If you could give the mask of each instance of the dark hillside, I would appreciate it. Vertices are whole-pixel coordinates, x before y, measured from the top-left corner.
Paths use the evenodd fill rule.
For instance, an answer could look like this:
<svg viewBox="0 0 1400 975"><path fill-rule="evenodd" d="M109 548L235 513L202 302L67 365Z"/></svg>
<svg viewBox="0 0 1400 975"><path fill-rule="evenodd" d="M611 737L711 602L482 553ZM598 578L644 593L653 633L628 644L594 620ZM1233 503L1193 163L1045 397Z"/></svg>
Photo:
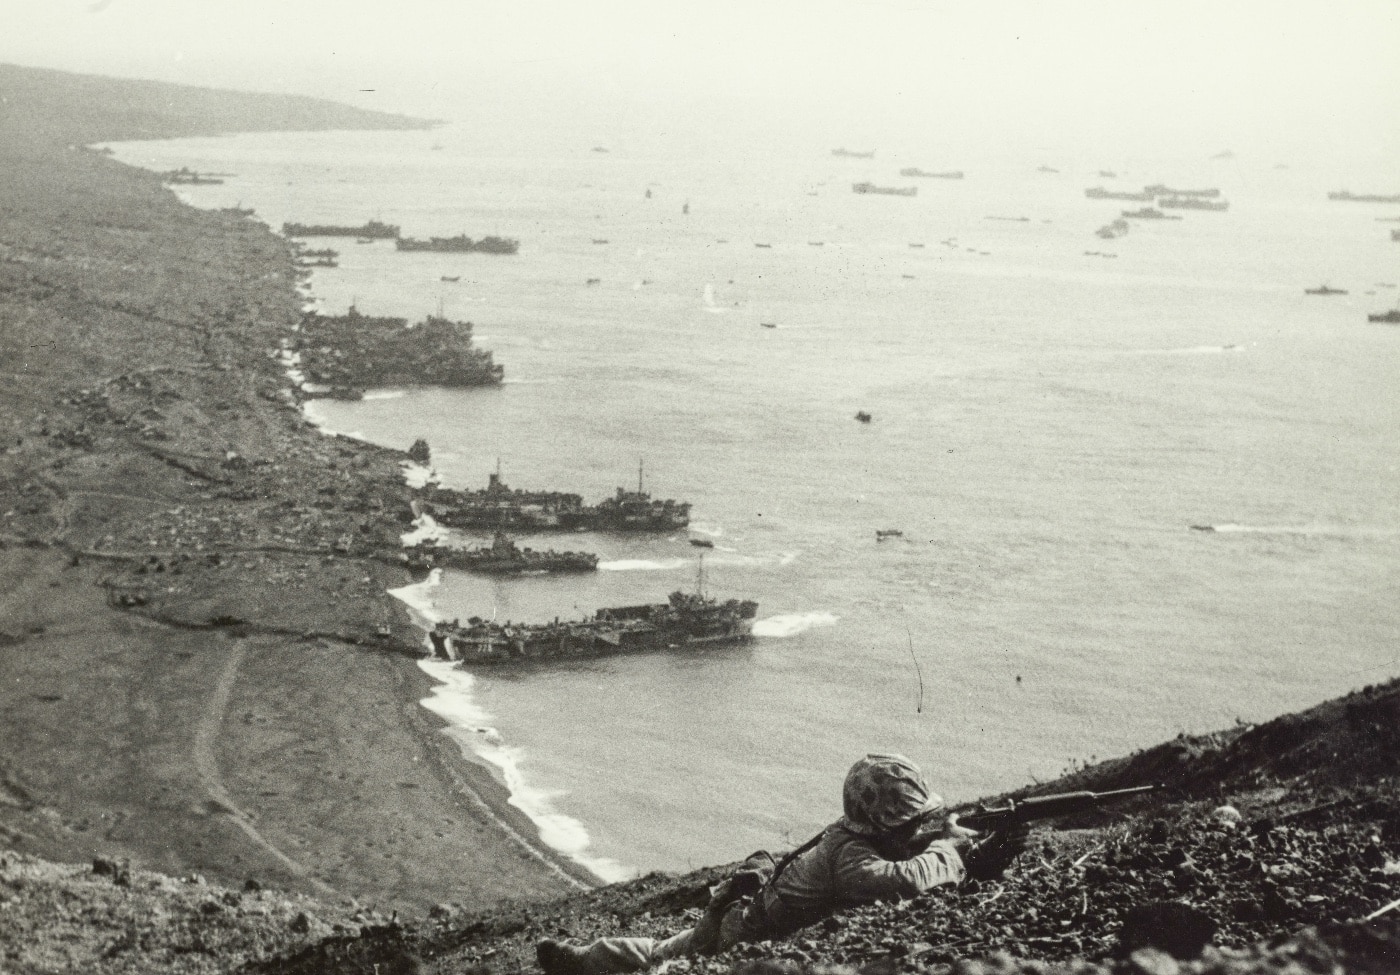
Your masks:
<svg viewBox="0 0 1400 975"><path fill-rule="evenodd" d="M0 137L9 143L17 133L24 133L20 143L77 144L117 140L169 138L247 131L298 131L340 129L423 129L433 123L407 117L363 110L315 98L283 95L233 92L152 81L105 78L52 70L0 64Z"/></svg>
<svg viewBox="0 0 1400 975"><path fill-rule="evenodd" d="M926 894L912 901L848 910L780 942L743 946L719 958L671 963L668 971L797 973L859 970L870 975L1017 972L1136 972L1295 973L1400 972L1400 757L1395 746L1396 723L1384 720L1400 707L1400 682L1391 682L1259 726L1176 740L1129 757L1098 764L1033 790L1048 793L1165 782L1163 794L1114 808L1090 821L1038 828L1031 847L1005 879ZM545 905L478 912L441 909L422 924L322 943L285 959L247 969L265 975L319 972L334 958L340 972L372 971L372 964L412 953L435 972L531 970L533 944L542 937L590 938L605 934L662 935L681 929L724 869L711 869L680 877L656 875ZM1171 945L1182 954L1196 928L1214 944L1193 961L1125 955L1147 944ZM1001 959L978 966L962 959Z"/></svg>

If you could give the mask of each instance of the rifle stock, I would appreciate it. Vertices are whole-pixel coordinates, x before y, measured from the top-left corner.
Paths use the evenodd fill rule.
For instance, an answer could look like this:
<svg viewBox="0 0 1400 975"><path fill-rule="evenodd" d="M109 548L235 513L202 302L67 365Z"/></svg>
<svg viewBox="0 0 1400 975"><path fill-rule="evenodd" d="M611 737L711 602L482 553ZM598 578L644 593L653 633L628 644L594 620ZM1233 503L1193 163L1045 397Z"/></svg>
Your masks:
<svg viewBox="0 0 1400 975"><path fill-rule="evenodd" d="M958 815L958 825L982 832L1002 830L1020 824L1058 817L1094 808L1110 802L1160 789L1158 785L1142 786L1101 792L1081 791L1032 797L1020 800L1007 800L1005 805L993 807L979 806L970 812Z"/></svg>

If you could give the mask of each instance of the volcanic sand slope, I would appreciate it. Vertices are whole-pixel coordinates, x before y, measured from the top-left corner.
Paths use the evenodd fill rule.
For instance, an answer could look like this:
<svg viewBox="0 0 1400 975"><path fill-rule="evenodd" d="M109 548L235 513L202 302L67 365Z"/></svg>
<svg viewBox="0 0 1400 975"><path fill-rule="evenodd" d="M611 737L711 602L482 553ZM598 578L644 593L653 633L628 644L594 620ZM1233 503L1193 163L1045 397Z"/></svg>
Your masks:
<svg viewBox="0 0 1400 975"><path fill-rule="evenodd" d="M423 638L385 589L406 583L397 537L411 518L397 452L320 434L305 422L275 352L300 312L289 245L252 220L184 207L156 177L80 147L91 140L182 135L248 128L405 127L423 124L304 99L232 94L0 66L0 481L0 839L12 849L69 860L118 855L177 876L194 870L235 884L250 876L295 889L419 907L449 898L542 897L576 886L565 867L519 840L534 833L488 774L465 765L437 719L416 704L432 686L413 662Z"/></svg>

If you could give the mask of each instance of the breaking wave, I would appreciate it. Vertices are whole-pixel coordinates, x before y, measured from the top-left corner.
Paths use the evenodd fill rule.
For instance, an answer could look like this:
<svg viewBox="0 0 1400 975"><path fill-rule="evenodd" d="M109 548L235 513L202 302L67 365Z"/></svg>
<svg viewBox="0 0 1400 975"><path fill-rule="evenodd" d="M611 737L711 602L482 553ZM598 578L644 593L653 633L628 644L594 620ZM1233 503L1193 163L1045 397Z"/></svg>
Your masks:
<svg viewBox="0 0 1400 975"><path fill-rule="evenodd" d="M440 684L419 704L448 721L447 731L468 758L474 757L498 769L509 795L509 803L527 816L538 829L540 841L586 868L605 882L615 882L631 878L635 873L612 859L588 855L590 838L582 823L555 810L550 800L559 794L528 785L521 768L525 750L505 743L498 730L491 725L492 717L476 703L472 694L475 678L455 664L438 660L421 660L418 666Z"/></svg>
<svg viewBox="0 0 1400 975"><path fill-rule="evenodd" d="M662 561L639 559L625 559L598 563L599 571L669 571L677 569L687 564L684 560L676 559Z"/></svg>
<svg viewBox="0 0 1400 975"><path fill-rule="evenodd" d="M442 569L433 569L424 581L395 589L388 590L388 594L398 599L406 605L424 629L428 629L440 619L432 595L432 590L441 582Z"/></svg>
<svg viewBox="0 0 1400 975"><path fill-rule="evenodd" d="M818 611L798 614L782 614L757 621L752 631L755 636L774 637L791 637L816 627L834 625L840 618L830 612Z"/></svg>

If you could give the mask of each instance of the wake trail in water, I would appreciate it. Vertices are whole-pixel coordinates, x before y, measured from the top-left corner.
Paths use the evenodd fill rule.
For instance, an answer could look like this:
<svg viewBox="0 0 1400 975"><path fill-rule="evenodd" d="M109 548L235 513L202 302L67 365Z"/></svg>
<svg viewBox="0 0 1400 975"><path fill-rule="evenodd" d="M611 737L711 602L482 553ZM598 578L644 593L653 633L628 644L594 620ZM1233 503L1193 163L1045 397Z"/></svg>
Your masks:
<svg viewBox="0 0 1400 975"><path fill-rule="evenodd" d="M820 626L834 625L840 618L825 610L805 613L781 614L755 622L752 633L757 636L782 638L794 636Z"/></svg>
<svg viewBox="0 0 1400 975"><path fill-rule="evenodd" d="M639 559L626 559L603 562L599 562L598 569L602 571L672 571L688 564L685 560L675 559L662 561Z"/></svg>

